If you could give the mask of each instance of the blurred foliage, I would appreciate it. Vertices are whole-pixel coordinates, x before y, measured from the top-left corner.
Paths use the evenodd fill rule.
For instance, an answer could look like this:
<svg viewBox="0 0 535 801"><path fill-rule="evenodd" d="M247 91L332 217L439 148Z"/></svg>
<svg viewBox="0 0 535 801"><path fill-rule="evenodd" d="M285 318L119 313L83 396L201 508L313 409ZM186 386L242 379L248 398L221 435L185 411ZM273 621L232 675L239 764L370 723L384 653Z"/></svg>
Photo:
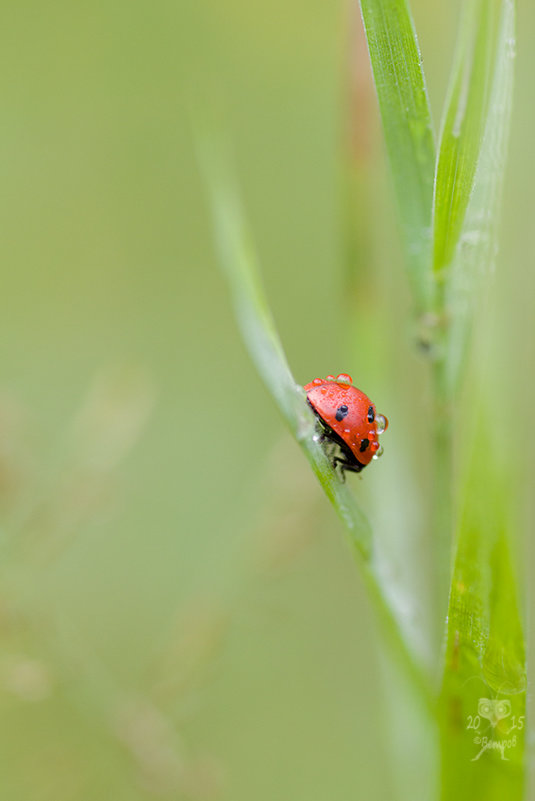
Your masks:
<svg viewBox="0 0 535 801"><path fill-rule="evenodd" d="M421 526L429 491L429 455L419 433L428 408L422 365L414 355L405 321L409 304L372 104L368 108L364 187L373 235L373 282L365 281L355 338L349 336L338 314L343 271L340 242L340 161L344 71L348 60L348 10L342 6L275 2L263 8L236 0L219 3L27 3L4 3L1 35L3 280L1 303L0 483L2 566L0 625L1 782L9 801L88 801L110 795L117 799L255 799L393 797L384 732L393 733L373 659L367 603L332 514L284 431L239 342L216 264L184 102L194 93L225 109L266 271L267 289L298 380L349 369L391 418L386 456L356 491L391 549L391 518L403 514L410 535L403 542L417 556L411 587L425 582L428 536ZM521 501L535 466L529 440L515 425L534 404L533 276L528 248L533 177L531 161L533 8L525 6L519 33L516 98L501 250L472 369L483 375L492 418L503 435L504 455L522 523L532 522L534 509ZM444 94L455 34L455 8L415 0L413 5L432 101ZM421 758L410 707L395 730L404 734L406 766ZM459 441L470 437L471 420L459 403ZM370 339L378 343L380 360L365 349ZM391 505L381 503L387 486Z"/></svg>
<svg viewBox="0 0 535 801"><path fill-rule="evenodd" d="M496 449L492 447L492 431L483 403L480 412L464 487L447 621L444 677L441 694L441 730L443 759L441 770L442 798L471 798L480 794L489 799L507 798L522 800L525 796L526 677L524 635L519 607L517 571L511 562L510 546L516 523L510 502L512 494L507 473L496 459Z"/></svg>

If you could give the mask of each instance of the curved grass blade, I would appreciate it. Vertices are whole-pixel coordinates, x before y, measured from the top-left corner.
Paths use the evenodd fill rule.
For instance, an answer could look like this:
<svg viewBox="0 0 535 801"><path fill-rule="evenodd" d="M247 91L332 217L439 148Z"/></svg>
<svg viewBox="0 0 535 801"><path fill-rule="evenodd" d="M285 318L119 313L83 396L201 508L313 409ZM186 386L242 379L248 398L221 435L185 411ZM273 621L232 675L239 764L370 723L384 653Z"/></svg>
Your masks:
<svg viewBox="0 0 535 801"><path fill-rule="evenodd" d="M411 15L406 0L360 0L362 14L393 179L396 198L401 222L406 261L417 310L423 312L429 309L432 290L430 276L432 207L435 152L432 124L420 54Z"/></svg>
<svg viewBox="0 0 535 801"><path fill-rule="evenodd" d="M199 146L201 165L209 192L220 259L231 293L243 339L252 359L268 390L274 398L292 433L303 450L326 494L348 529L358 555L366 584L382 623L388 642L413 683L417 687L424 706L431 707L434 703L429 681L421 662L422 643L414 634L411 620L404 613L404 606L397 602L395 594L383 577L383 563L374 549L370 525L347 484L341 482L318 439L315 416L307 405L305 392L292 376L261 284L257 261L235 188L222 159L218 157L216 143L203 139Z"/></svg>
<svg viewBox="0 0 535 801"><path fill-rule="evenodd" d="M524 786L524 750L526 691L525 645L517 598L517 588L510 555L510 531L507 480L493 465L488 439L481 434L466 487L465 511L462 515L450 595L444 675L441 700L442 794L443 801L483 798L487 801L522 801Z"/></svg>
<svg viewBox="0 0 535 801"><path fill-rule="evenodd" d="M225 161L217 156L216 143L204 141L201 146L201 163L210 195L217 245L221 262L231 293L235 311L244 342L258 371L277 404L292 433L302 448L327 495L351 533L354 543L363 557L368 558L371 552L371 530L367 519L347 486L340 481L316 436L316 418L306 402L306 395L291 373L262 287L256 256L233 182L224 167Z"/></svg>

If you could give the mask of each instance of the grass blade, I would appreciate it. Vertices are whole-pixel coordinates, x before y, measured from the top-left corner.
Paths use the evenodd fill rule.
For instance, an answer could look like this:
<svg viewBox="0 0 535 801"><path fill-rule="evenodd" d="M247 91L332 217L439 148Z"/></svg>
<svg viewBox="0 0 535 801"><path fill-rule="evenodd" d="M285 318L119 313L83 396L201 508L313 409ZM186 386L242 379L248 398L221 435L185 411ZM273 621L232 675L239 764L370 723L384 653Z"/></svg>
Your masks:
<svg viewBox="0 0 535 801"><path fill-rule="evenodd" d="M461 522L449 606L445 668L442 692L442 796L443 800L483 798L490 801L506 798L510 801L521 801L523 796L526 687L525 646L517 600L516 584L510 556L508 508L506 498L510 497L506 477L493 467L488 441L481 437L466 490L466 506Z"/></svg>
<svg viewBox="0 0 535 801"><path fill-rule="evenodd" d="M458 52L452 78L440 140L435 184L434 205L433 269L439 281L444 280L444 273L450 265L460 236L472 188L482 141L488 109L492 56L495 46L496 3L483 0L473 0L464 5L460 25Z"/></svg>
<svg viewBox="0 0 535 801"><path fill-rule="evenodd" d="M432 124L420 54L411 15L405 0L361 0L361 8L393 179L402 228L405 253L412 288L417 308L421 313L429 308L431 290L430 271L432 207L435 152Z"/></svg>
<svg viewBox="0 0 535 801"><path fill-rule="evenodd" d="M405 615L403 606L397 602L395 591L390 588L383 577L384 564L374 549L370 526L348 485L341 482L317 437L315 416L307 405L304 390L295 381L290 371L261 285L257 261L235 188L224 166L226 162L218 157L216 144L204 138L199 148L201 166L209 192L220 259L231 293L242 336L254 363L268 390L273 396L292 433L303 450L325 492L348 529L354 546L359 556L365 582L383 626L383 630L390 647L418 691L425 708L434 705L429 682L421 663L422 642L414 634L410 615Z"/></svg>
<svg viewBox="0 0 535 801"><path fill-rule="evenodd" d="M449 327L445 357L446 363L444 385L450 395L455 391L462 371L473 313L473 301L480 287L481 277L489 272L495 258L500 198L505 168L512 103L514 70L515 20L515 0L473 0L467 12L471 15L461 47L442 133L437 170L434 206L434 269L438 284L437 305L440 314L445 313Z"/></svg>
<svg viewBox="0 0 535 801"><path fill-rule="evenodd" d="M316 419L306 402L304 390L295 380L290 370L263 290L255 252L233 182L226 169L224 158L217 156L217 143L204 141L200 149L200 161L209 192L220 260L230 289L236 315L244 342L258 371L282 414L292 433L302 448L327 495L348 528L361 555L368 559L371 551L371 533L369 523L347 486L341 483L316 436Z"/></svg>

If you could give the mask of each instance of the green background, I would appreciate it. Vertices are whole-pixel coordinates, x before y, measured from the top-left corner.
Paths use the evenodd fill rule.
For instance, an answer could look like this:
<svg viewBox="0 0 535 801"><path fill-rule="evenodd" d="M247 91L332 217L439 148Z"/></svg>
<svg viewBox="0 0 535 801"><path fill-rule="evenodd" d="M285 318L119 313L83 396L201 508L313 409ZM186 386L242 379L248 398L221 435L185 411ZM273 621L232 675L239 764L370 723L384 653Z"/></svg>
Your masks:
<svg viewBox="0 0 535 801"><path fill-rule="evenodd" d="M3 3L0 37L1 141L0 446L1 561L0 615L0 796L11 801L187 799L234 801L391 799L395 780L388 754L393 739L401 764L425 772L426 744L411 737L411 712L400 729L393 729L368 604L341 528L253 370L238 335L213 248L211 226L195 154L193 119L225 128L261 259L265 283L292 369L300 381L347 370L390 419L383 458L354 483L375 525L396 547L413 549L416 585L425 588L427 551L426 506L429 489L428 402L424 364L413 354L410 307L373 97L355 114L368 133L358 166L365 250L359 257L358 299L345 304L344 185L350 21L354 10L341 3L160 2L30 3ZM511 156L506 185L500 255L476 344L477 359L518 492L520 532L533 516L527 493L534 471L529 415L534 404L533 251L533 8L521 2ZM417 0L413 6L437 128L456 36L456 7ZM459 409L460 451L471 418L463 403Z"/></svg>

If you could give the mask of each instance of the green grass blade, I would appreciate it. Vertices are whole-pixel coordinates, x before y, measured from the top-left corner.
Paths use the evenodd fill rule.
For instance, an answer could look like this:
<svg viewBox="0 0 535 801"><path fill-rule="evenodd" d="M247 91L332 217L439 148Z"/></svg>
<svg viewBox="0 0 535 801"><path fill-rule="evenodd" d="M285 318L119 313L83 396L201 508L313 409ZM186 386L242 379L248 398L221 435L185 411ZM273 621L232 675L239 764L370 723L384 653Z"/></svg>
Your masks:
<svg viewBox="0 0 535 801"><path fill-rule="evenodd" d="M517 588L510 556L509 492L506 477L492 467L492 457L487 441L481 436L466 489L465 508L461 521L449 605L444 678L442 692L442 796L443 800L483 798L487 801L522 801L524 782L524 749L526 690L525 646L517 598Z"/></svg>
<svg viewBox="0 0 535 801"><path fill-rule="evenodd" d="M438 280L443 280L445 272L450 265L460 236L473 184L487 116L493 52L495 48L495 33L497 2L485 0L471 0L464 5L461 18L458 49L440 140L435 184L434 207L433 267Z"/></svg>
<svg viewBox="0 0 535 801"><path fill-rule="evenodd" d="M450 325L446 355L446 385L450 394L454 392L461 374L473 315L473 304L484 276L490 272L495 257L500 200L506 160L513 94L515 32L515 4L513 0L475 0L470 7L478 34L468 25L461 49L441 139L435 191L434 224L434 267L439 286L438 299L439 312L445 312Z"/></svg>
<svg viewBox="0 0 535 801"><path fill-rule="evenodd" d="M220 259L231 293L242 336L254 363L268 390L274 398L292 433L303 450L325 492L348 529L353 543L359 556L365 582L383 626L388 643L418 691L424 705L430 708L433 704L429 680L421 663L421 638L414 635L411 618L384 577L384 564L374 548L370 526L348 485L341 482L317 437L316 420L306 401L304 390L295 382L287 363L260 280L258 266L251 240L233 183L224 167L225 161L218 157L214 143L204 140L199 149L201 166L209 192Z"/></svg>
<svg viewBox="0 0 535 801"><path fill-rule="evenodd" d="M387 148L402 228L405 253L411 285L418 311L429 309L431 286L430 277L431 237L433 185L435 165L435 151L432 124L420 54L413 24L406 0L361 0L361 7Z"/></svg>
<svg viewBox="0 0 535 801"><path fill-rule="evenodd" d="M233 182L224 167L224 159L216 155L216 144L205 142L200 151L200 159L209 193L220 260L230 289L236 315L244 342L259 373L293 434L305 453L324 490L351 533L354 543L366 560L371 553L371 533L369 523L346 484L341 483L316 436L316 423L314 415L308 406L303 388L295 381L288 365L262 286L256 255Z"/></svg>

